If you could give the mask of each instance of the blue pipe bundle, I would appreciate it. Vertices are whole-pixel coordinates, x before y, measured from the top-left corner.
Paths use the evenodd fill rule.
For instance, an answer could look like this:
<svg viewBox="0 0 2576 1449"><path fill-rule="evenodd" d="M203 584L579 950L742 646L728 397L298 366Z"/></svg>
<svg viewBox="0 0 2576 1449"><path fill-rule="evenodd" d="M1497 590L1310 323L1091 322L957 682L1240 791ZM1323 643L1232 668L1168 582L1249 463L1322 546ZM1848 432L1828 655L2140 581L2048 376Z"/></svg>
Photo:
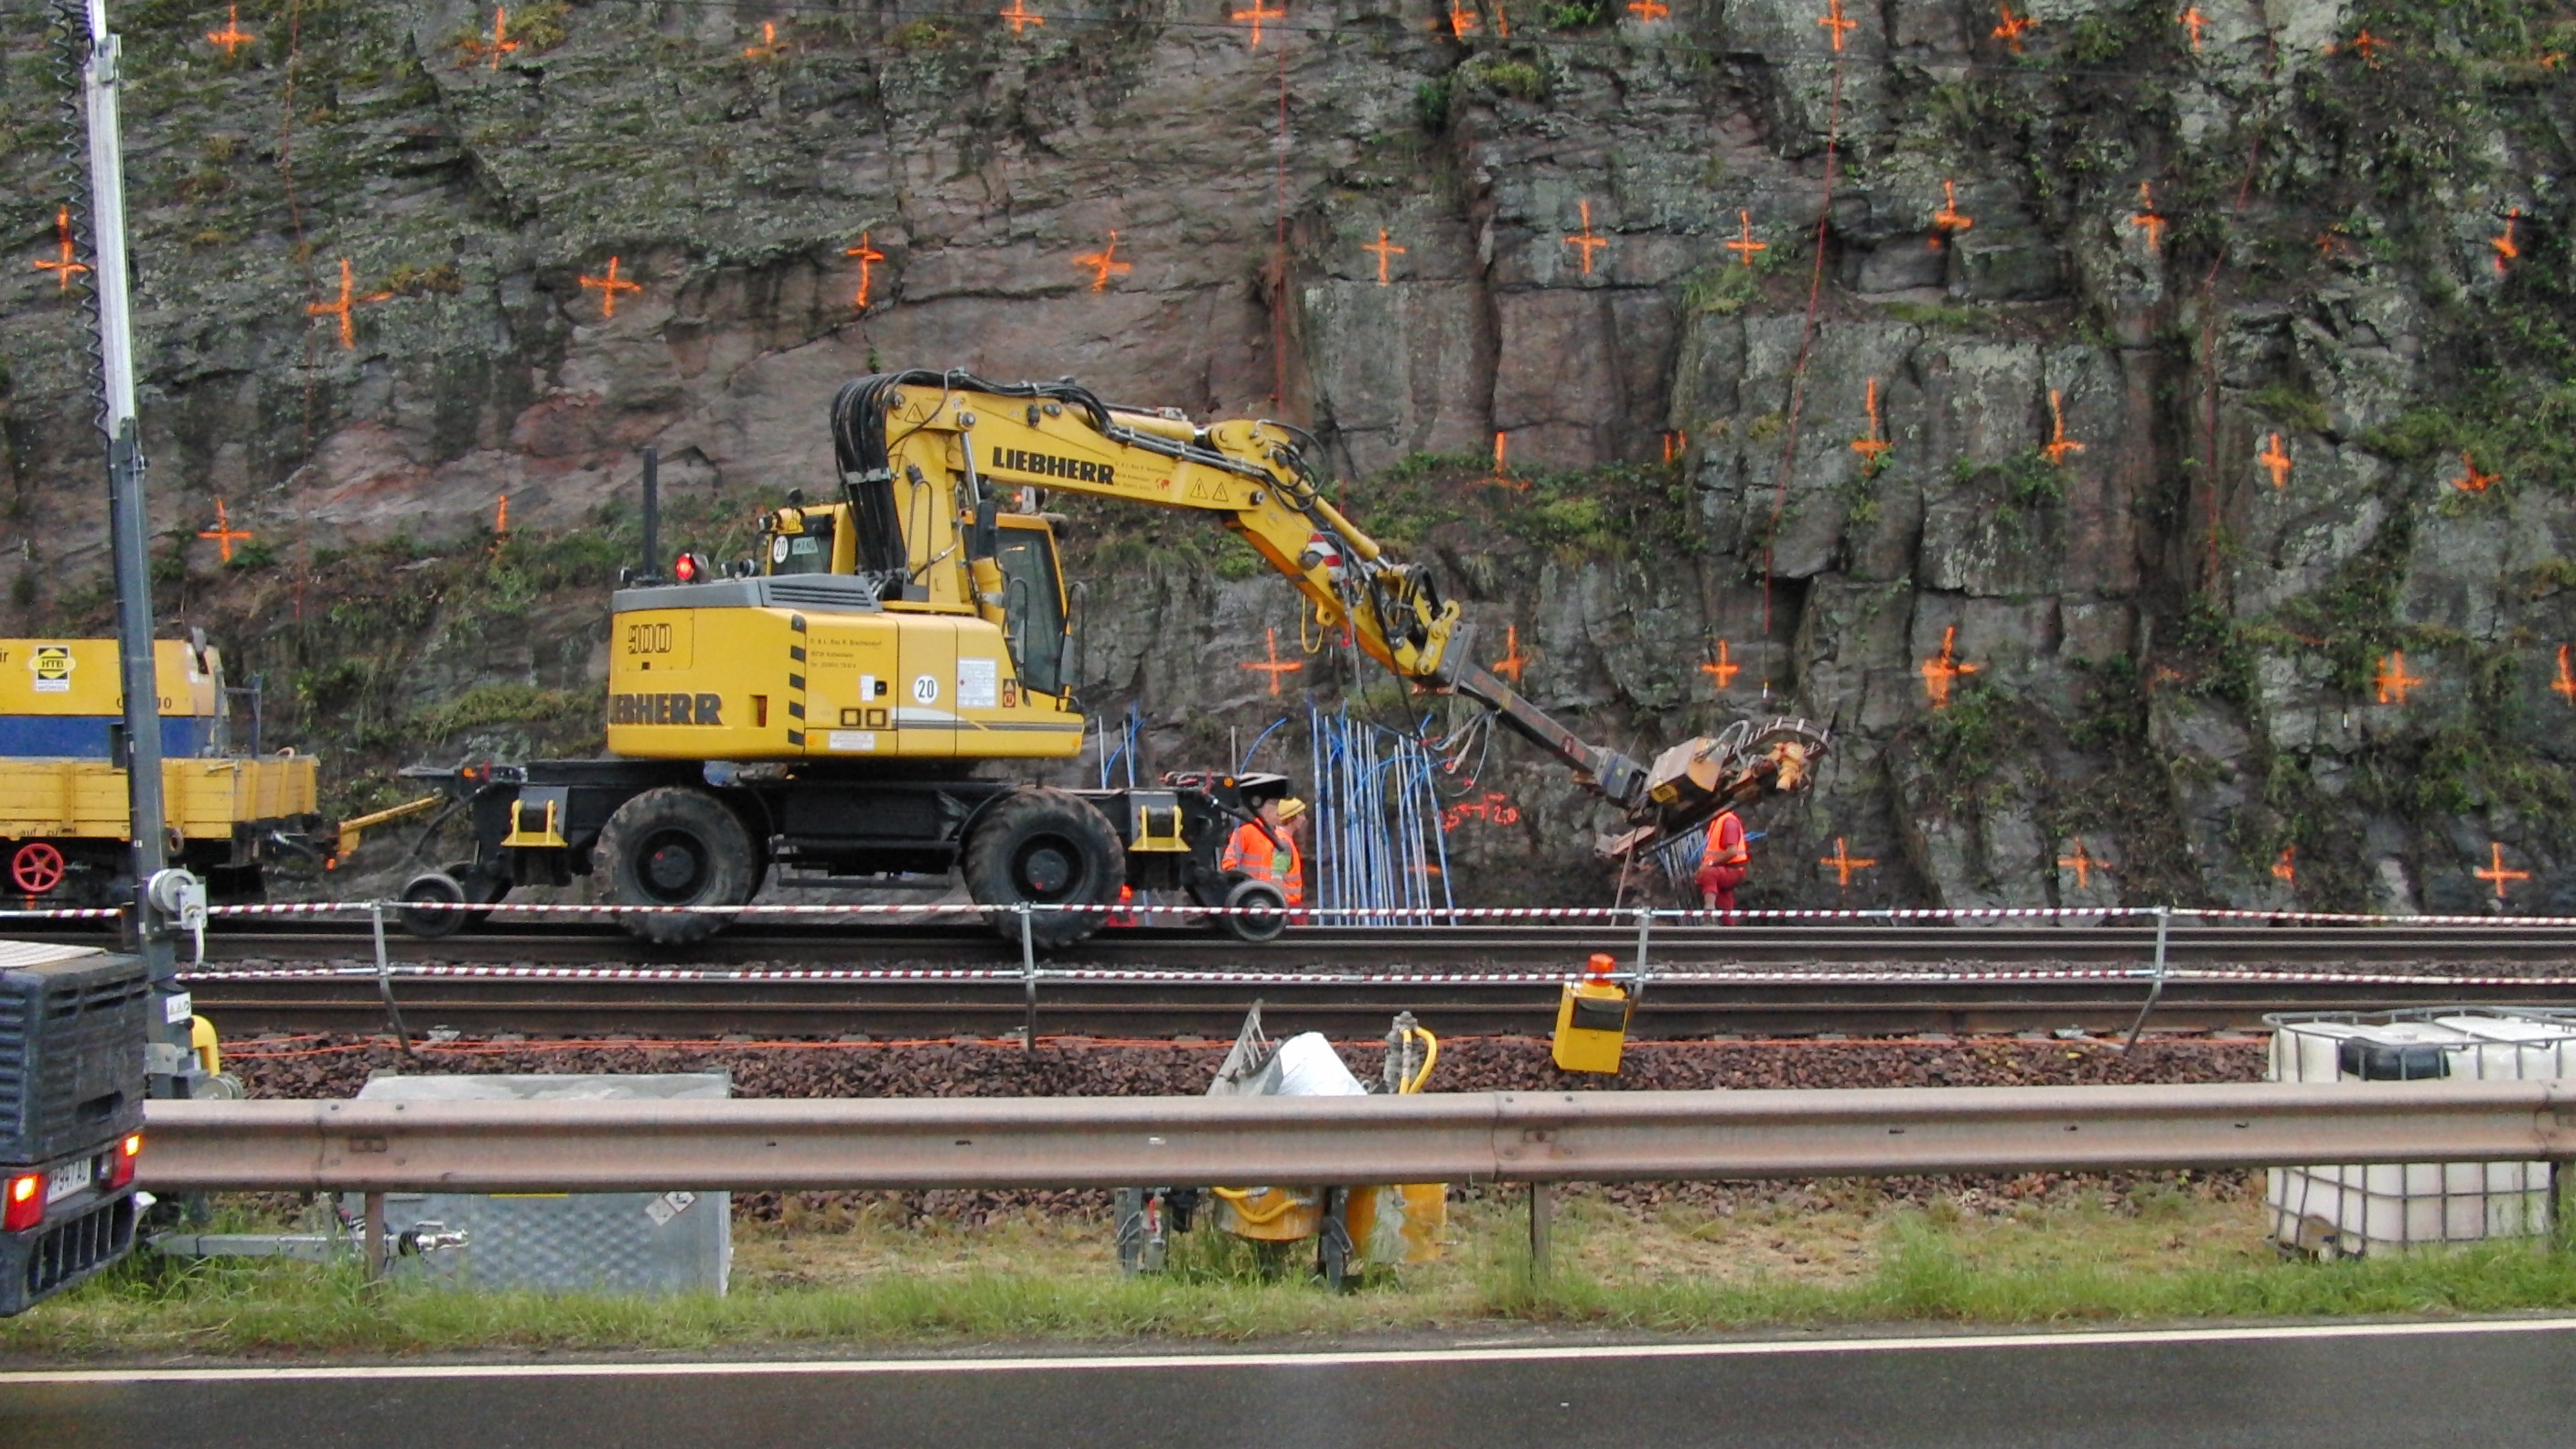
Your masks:
<svg viewBox="0 0 2576 1449"><path fill-rule="evenodd" d="M1421 739L1348 717L1347 708L1330 714L1310 706L1313 794L1311 804L1315 900L1321 925L1386 925L1455 922L1440 802L1434 787L1437 758Z"/></svg>

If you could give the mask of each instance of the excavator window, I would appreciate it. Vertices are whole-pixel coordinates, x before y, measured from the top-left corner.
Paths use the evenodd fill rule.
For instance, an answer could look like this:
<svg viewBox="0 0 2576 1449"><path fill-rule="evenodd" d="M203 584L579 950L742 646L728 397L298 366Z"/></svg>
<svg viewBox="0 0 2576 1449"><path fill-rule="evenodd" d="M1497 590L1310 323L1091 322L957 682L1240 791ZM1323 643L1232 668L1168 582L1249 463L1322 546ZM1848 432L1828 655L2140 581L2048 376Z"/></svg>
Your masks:
<svg viewBox="0 0 2576 1449"><path fill-rule="evenodd" d="M817 510L804 515L802 533L772 532L768 541L768 572L773 575L807 574L830 572L833 560L834 518L827 512Z"/></svg>
<svg viewBox="0 0 2576 1449"><path fill-rule="evenodd" d="M1063 693L1062 660L1066 629L1065 608L1053 538L1048 528L1004 522L998 532L997 561L1004 577L1006 633L1020 681L1030 691L1053 695Z"/></svg>

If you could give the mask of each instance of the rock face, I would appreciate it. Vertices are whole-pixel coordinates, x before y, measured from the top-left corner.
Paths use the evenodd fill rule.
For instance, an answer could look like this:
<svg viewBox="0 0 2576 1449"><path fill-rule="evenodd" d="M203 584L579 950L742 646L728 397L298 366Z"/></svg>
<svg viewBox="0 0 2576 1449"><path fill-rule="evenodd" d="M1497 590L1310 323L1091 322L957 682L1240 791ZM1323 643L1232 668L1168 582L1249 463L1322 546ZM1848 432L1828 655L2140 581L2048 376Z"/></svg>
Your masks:
<svg viewBox="0 0 2576 1449"><path fill-rule="evenodd" d="M324 744L344 778L421 751L579 745L639 447L658 446L684 540L729 547L756 502L829 477L824 401L851 374L912 365L1081 380L1114 400L1299 420L1326 438L1354 514L1442 569L1493 659L1524 649L1533 697L1634 753L1775 705L1835 722L1841 745L1815 794L1765 822L1748 902L2560 911L2576 906L2572 787L2576 314L2567 289L2568 25L2535 5L2429 12L2318 0L2171 6L2042 0L2027 14L1952 0L1341 4L1248 20L1231 4L1041 8L1043 23L878 7L535 5L496 16L455 3L260 3L227 49L220 4L121 9L145 418L168 616L213 627L270 680L272 737ZM1197 522L1077 510L1086 693L1109 718L1136 711L1154 768L1203 763L1280 715L1347 696L1391 722L1418 718L1327 648L1276 697L1251 663L1296 632L1293 598ZM81 280L25 265L0 277L10 630L96 628L104 608ZM1620 888L1586 860L1594 816L1563 774L1516 747L1480 781L1517 801L1516 824L1469 818L1453 838L1461 894L1476 900L1588 900ZM23 257L54 258L56 207L78 200L35 6L11 30L7 221ZM255 537L227 567L204 540L218 503Z"/></svg>

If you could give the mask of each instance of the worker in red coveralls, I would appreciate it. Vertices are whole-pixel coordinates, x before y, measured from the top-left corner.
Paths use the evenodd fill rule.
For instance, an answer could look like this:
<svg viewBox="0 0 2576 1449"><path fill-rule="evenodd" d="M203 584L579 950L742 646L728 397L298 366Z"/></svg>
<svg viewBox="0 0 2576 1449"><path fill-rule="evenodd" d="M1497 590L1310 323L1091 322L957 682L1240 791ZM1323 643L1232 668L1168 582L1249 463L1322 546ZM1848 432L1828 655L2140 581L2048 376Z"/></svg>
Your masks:
<svg viewBox="0 0 2576 1449"><path fill-rule="evenodd" d="M1748 876L1749 850L1743 823L1731 808L1719 814L1709 825L1696 880L1705 909L1726 912L1726 924L1734 924L1735 892Z"/></svg>

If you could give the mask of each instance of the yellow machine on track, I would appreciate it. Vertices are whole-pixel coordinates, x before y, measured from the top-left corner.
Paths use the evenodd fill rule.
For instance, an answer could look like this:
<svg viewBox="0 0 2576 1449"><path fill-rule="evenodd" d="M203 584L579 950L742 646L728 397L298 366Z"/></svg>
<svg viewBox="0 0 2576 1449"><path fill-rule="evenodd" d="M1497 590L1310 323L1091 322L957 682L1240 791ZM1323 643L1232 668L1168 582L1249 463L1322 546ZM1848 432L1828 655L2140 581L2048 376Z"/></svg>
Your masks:
<svg viewBox="0 0 2576 1449"><path fill-rule="evenodd" d="M1075 757L1086 728L1066 670L1067 598L1042 500L1052 491L1214 514L1302 591L1324 626L1347 625L1358 647L1405 681L1482 701L1507 726L1557 757L1629 817L1619 850L1698 825L1729 802L1803 786L1826 735L1800 719L1772 719L1670 749L1650 767L1576 737L1463 655L1460 612L1420 566L1400 563L1325 500L1313 438L1291 426L1244 418L1200 425L1174 411L1113 408L1073 383L991 384L963 372L864 376L842 388L831 410L838 473L826 502L792 501L765 519L760 556L724 571L689 553L659 577L648 457L646 568L614 596L606 758L410 772L472 807L476 856L410 883L413 900L468 905L496 901L513 886L605 872L618 903L699 909L630 917L630 930L661 942L703 938L751 896L772 864L850 886L960 869L971 896L1012 933L1025 906L1037 944L1058 946L1091 934L1102 917L1059 907L1108 905L1124 886L1183 890L1202 905L1243 907L1228 927L1258 939L1285 922L1276 888L1217 868L1224 835L1287 786L1279 777L1171 776L1151 789L1065 791L978 775L982 763ZM405 917L415 931L455 929L469 912L423 909Z"/></svg>

